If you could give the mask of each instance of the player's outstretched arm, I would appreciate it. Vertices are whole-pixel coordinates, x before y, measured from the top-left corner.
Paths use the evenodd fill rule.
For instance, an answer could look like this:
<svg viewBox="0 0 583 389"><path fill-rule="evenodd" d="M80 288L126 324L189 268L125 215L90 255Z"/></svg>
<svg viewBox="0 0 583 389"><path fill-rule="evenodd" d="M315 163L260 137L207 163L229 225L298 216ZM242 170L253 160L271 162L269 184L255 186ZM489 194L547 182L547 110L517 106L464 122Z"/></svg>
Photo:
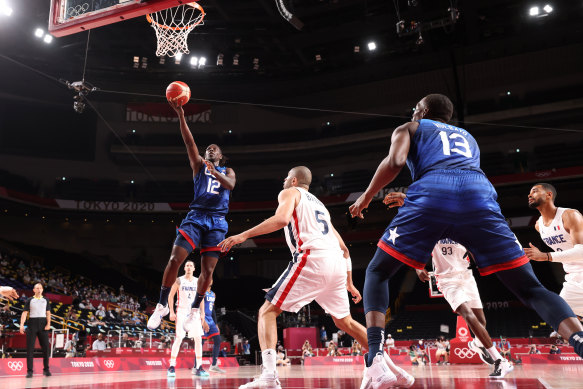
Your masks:
<svg viewBox="0 0 583 389"><path fill-rule="evenodd" d="M410 132L417 128L418 123L409 122L403 125L394 130L391 139L391 144L388 155L379 165L367 189L356 201L349 209L352 217L364 218L362 211L367 208L375 195L384 187L395 179L405 165L411 143L410 136Z"/></svg>
<svg viewBox="0 0 583 389"><path fill-rule="evenodd" d="M18 294L14 288L7 286L0 286L0 295L10 300L14 300L19 298Z"/></svg>
<svg viewBox="0 0 583 389"><path fill-rule="evenodd" d="M289 188L281 191L278 197L279 204L274 216L267 219L258 225L237 235L234 235L220 242L218 246L221 247L221 251L224 252L228 251L233 246L242 243L248 239L256 236L270 233L278 230L288 225L294 210L299 200L300 195L299 191L293 188Z"/></svg>
<svg viewBox="0 0 583 389"><path fill-rule="evenodd" d="M191 132L186 122L182 106L178 105L176 101L169 101L169 103L174 110L176 111L179 118L180 124L180 129L183 140L186 146L191 168L192 168L194 175L196 175L200 169L203 163L203 159L200 155L198 149Z"/></svg>
<svg viewBox="0 0 583 389"><path fill-rule="evenodd" d="M173 284L168 296L168 305L170 312L169 320L174 321L176 320L176 315L174 309L174 297L177 292L178 288L180 284L180 280L178 277L175 282Z"/></svg>
<svg viewBox="0 0 583 389"><path fill-rule="evenodd" d="M579 262L583 261L583 217L579 211L572 209L564 212L562 217L565 230L571 235L572 241L574 247L563 251L554 252L550 254L551 260L556 262L567 263Z"/></svg>

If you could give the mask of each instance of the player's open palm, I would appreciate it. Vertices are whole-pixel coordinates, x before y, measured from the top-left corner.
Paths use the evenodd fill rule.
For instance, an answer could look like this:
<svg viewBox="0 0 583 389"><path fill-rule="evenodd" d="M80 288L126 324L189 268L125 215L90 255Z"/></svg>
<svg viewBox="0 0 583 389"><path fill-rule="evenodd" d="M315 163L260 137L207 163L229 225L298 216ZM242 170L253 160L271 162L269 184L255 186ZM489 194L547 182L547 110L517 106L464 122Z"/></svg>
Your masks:
<svg viewBox="0 0 583 389"><path fill-rule="evenodd" d="M220 247L222 252L226 252L230 250L234 245L240 244L247 240L247 239L240 234L238 234L227 238L221 242L220 242L218 246Z"/></svg>
<svg viewBox="0 0 583 389"><path fill-rule="evenodd" d="M546 253L542 253L538 248L531 243L529 241L529 248L524 248L524 251L526 255L530 260L539 261L548 261L549 259Z"/></svg>

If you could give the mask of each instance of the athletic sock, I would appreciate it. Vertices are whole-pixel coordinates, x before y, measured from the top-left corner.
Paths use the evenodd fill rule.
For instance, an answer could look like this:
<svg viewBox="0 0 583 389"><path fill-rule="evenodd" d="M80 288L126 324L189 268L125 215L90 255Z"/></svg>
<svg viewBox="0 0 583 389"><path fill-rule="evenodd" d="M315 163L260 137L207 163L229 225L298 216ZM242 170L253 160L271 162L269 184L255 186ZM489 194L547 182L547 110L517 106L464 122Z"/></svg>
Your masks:
<svg viewBox="0 0 583 389"><path fill-rule="evenodd" d="M198 309L199 308L202 301L204 297L204 294L202 294L202 295L197 292L194 300L191 307L194 308Z"/></svg>
<svg viewBox="0 0 583 389"><path fill-rule="evenodd" d="M583 358L583 331L579 331L571 335L569 339L569 344L574 347L574 351L581 357Z"/></svg>
<svg viewBox="0 0 583 389"><path fill-rule="evenodd" d="M503 358L498 351L495 346L490 347L492 348L487 349L487 350L494 360L495 361L499 359L503 359Z"/></svg>
<svg viewBox="0 0 583 389"><path fill-rule="evenodd" d="M264 369L268 372L272 373L276 371L276 353L275 349L267 349L263 351L262 352L262 358Z"/></svg>
<svg viewBox="0 0 583 389"><path fill-rule="evenodd" d="M378 327L368 327L367 330L368 344L369 348L368 357L368 365L371 366L373 361L377 354L382 353L383 349L384 337L384 328Z"/></svg>
<svg viewBox="0 0 583 389"><path fill-rule="evenodd" d="M161 289L160 293L159 304L166 306L168 305L168 298L171 287L162 286Z"/></svg>

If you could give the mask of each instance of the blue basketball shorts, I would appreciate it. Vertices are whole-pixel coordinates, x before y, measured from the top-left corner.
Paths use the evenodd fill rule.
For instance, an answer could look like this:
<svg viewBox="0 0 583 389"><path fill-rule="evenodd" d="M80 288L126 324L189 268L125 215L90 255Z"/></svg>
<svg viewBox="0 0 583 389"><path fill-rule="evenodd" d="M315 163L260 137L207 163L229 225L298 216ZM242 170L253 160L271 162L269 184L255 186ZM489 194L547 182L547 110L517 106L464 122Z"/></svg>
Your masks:
<svg viewBox="0 0 583 389"><path fill-rule="evenodd" d="M224 239L228 229L228 224L224 215L215 215L199 211L191 210L183 220L177 231L177 236L174 244L186 249L189 253L199 246L201 254L212 256L219 257L220 249L217 245Z"/></svg>
<svg viewBox="0 0 583 389"><path fill-rule="evenodd" d="M410 186L404 203L378 243L378 247L401 262L418 269L424 268L437 241L443 238L449 238L463 245L474 255L480 274L485 275L521 266L529 261L516 237L510 229L500 210L495 189L484 175L478 172L458 170L439 170L428 173Z"/></svg>
<svg viewBox="0 0 583 389"><path fill-rule="evenodd" d="M209 331L205 332L203 337L201 338L204 339L209 339L217 335L220 335L220 332L215 322L213 321L209 321L206 319L209 326Z"/></svg>

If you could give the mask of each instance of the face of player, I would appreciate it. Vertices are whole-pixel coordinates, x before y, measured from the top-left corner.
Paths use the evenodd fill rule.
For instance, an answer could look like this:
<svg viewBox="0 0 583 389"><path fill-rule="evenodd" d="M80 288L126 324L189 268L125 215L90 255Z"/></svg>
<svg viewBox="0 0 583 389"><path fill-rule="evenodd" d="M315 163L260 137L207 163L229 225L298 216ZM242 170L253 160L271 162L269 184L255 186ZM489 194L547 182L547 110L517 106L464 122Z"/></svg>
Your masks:
<svg viewBox="0 0 583 389"><path fill-rule="evenodd" d="M184 267L186 275L190 275L189 276L193 275L193 273L195 269L194 263L190 261L188 261L185 265Z"/></svg>
<svg viewBox="0 0 583 389"><path fill-rule="evenodd" d="M424 98L417 103L414 112L412 116L412 121L417 121L423 119L423 117L427 114L428 110L425 103Z"/></svg>
<svg viewBox="0 0 583 389"><path fill-rule="evenodd" d="M220 148L215 144L211 144L206 148L205 155L205 159L213 163L219 161L222 157L222 153Z"/></svg>
<svg viewBox="0 0 583 389"><path fill-rule="evenodd" d="M39 283L37 283L33 288L33 290L36 296L38 296L42 295L43 291L44 290L42 285Z"/></svg>
<svg viewBox="0 0 583 389"><path fill-rule="evenodd" d="M290 170L288 173L287 177L284 179L283 188L286 189L287 189L294 186L294 183L297 182L297 178L293 176L293 170Z"/></svg>
<svg viewBox="0 0 583 389"><path fill-rule="evenodd" d="M528 196L528 206L532 209L536 209L551 199L551 195L550 192L546 192L543 187L539 185L534 185L536 186L532 187Z"/></svg>

